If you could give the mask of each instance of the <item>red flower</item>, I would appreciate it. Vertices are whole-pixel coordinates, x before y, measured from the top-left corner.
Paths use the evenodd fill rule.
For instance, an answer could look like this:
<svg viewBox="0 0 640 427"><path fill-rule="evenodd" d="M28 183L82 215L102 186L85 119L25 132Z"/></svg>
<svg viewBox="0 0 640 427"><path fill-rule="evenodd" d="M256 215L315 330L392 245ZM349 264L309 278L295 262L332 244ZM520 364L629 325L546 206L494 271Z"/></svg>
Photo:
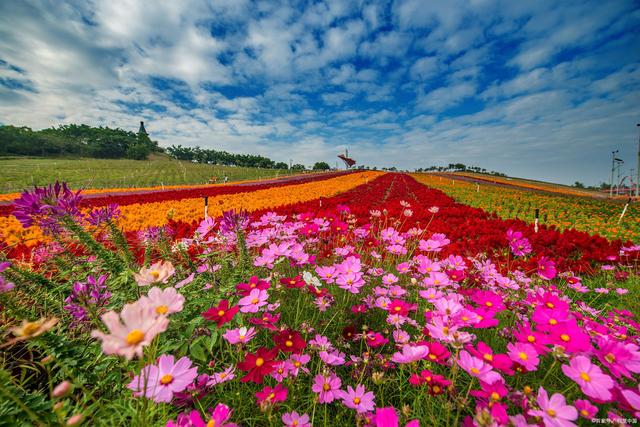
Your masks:
<svg viewBox="0 0 640 427"><path fill-rule="evenodd" d="M261 384L264 377L272 372L276 363L275 358L278 352L278 348L268 349L262 346L255 354L247 353L244 361L238 363L238 368L248 373L239 380L242 382L253 382Z"/></svg>
<svg viewBox="0 0 640 427"><path fill-rule="evenodd" d="M306 283L299 274L298 276L292 278L288 278L288 277L280 279L280 283L284 285L288 288L300 288L304 287Z"/></svg>
<svg viewBox="0 0 640 427"><path fill-rule="evenodd" d="M257 403L262 406L268 406L278 402L285 402L288 392L288 390L281 385L283 384L278 384L273 388L266 386L260 391L255 394L257 399Z"/></svg>
<svg viewBox="0 0 640 427"><path fill-rule="evenodd" d="M216 322L218 327L220 327L225 323L229 322L239 310L238 306L229 307L229 300L223 300L219 302L218 307L212 307L206 311L201 314L204 319L211 321Z"/></svg>
<svg viewBox="0 0 640 427"><path fill-rule="evenodd" d="M280 313L273 315L267 312L265 312L262 317L258 318L253 318L249 319L249 323L274 331L278 329L274 324L280 319Z"/></svg>
<svg viewBox="0 0 640 427"><path fill-rule="evenodd" d="M284 352L300 353L306 346L306 342L302 337L300 333L291 329L289 329L280 332L273 336L273 340L278 348Z"/></svg>

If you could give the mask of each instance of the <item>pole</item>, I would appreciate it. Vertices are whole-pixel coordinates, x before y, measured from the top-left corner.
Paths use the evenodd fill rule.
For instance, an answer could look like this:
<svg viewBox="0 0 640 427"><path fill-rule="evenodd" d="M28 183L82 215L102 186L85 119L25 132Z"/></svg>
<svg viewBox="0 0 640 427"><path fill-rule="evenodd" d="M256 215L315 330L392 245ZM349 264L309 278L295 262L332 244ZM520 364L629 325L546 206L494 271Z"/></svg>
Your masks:
<svg viewBox="0 0 640 427"><path fill-rule="evenodd" d="M623 210L619 218L618 223L619 225L626 212L628 207L631 202L631 198L630 196L626 204L625 205Z"/></svg>
<svg viewBox="0 0 640 427"><path fill-rule="evenodd" d="M636 185L635 196L639 198L639 190L638 186L640 185L640 136L639 134L638 145L638 159L637 170ZM640 123L638 123L637 126L640 130Z"/></svg>
<svg viewBox="0 0 640 427"><path fill-rule="evenodd" d="M207 219L208 217L208 197L204 197L204 218Z"/></svg>
<svg viewBox="0 0 640 427"><path fill-rule="evenodd" d="M611 172L610 191L610 197L614 196L613 195L613 186L615 167L615 154L616 154L618 150L614 150L616 151L612 151L612 165Z"/></svg>

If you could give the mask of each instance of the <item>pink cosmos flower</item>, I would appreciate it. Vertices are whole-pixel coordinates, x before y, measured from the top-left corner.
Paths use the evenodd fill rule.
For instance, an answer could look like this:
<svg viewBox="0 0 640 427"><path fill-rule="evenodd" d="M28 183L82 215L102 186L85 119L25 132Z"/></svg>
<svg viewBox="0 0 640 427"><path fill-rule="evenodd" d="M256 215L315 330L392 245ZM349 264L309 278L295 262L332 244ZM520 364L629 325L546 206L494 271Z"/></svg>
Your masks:
<svg viewBox="0 0 640 427"><path fill-rule="evenodd" d="M240 327L242 328L231 329L226 331L223 335L224 339L228 341L231 344L246 344L254 337L256 333L255 328L251 327L252 328Z"/></svg>
<svg viewBox="0 0 640 427"><path fill-rule="evenodd" d="M139 273L134 273L133 275L136 282L139 286L147 286L156 283L167 283L168 279L175 274L175 269L171 262L165 261L159 261L147 268L144 267L140 269Z"/></svg>
<svg viewBox="0 0 640 427"><path fill-rule="evenodd" d="M335 267L331 266L318 266L320 267L316 267L316 272L325 283L330 284L334 283L335 279L338 275L336 271Z"/></svg>
<svg viewBox="0 0 640 427"><path fill-rule="evenodd" d="M212 374L209 379L207 383L208 386L212 386L226 382L231 380L235 378L235 366L230 366L222 372Z"/></svg>
<svg viewBox="0 0 640 427"><path fill-rule="evenodd" d="M286 361L286 366L289 373L294 377L298 375L300 370L301 371L306 374L309 374L309 369L305 365L310 361L311 357L307 354L292 354L289 360Z"/></svg>
<svg viewBox="0 0 640 427"><path fill-rule="evenodd" d="M259 311L261 307L267 305L269 296L267 290L253 289L248 295L240 299L238 303L240 307L240 312L245 313L255 313Z"/></svg>
<svg viewBox="0 0 640 427"><path fill-rule="evenodd" d="M100 317L108 329L109 335L95 329L90 336L102 340L102 349L105 354L114 354L122 356L129 360L135 356L142 357L143 347L149 345L158 334L165 331L170 321L164 316L158 316L154 308L140 301L132 304L125 304L120 314L110 311Z"/></svg>
<svg viewBox="0 0 640 427"><path fill-rule="evenodd" d="M540 409L538 410L529 410L528 413L533 416L541 417L546 427L573 427L577 425L572 422L578 418L577 410L572 406L566 405L566 401L564 396L558 393L552 395L550 399L545 389L540 387L537 398L537 402Z"/></svg>
<svg viewBox="0 0 640 427"><path fill-rule="evenodd" d="M139 375L134 377L127 387L133 391L135 396L144 396L157 402L163 402L167 403L171 401L174 393L182 391L197 377L197 367L192 367L192 361L187 357L183 357L174 363L174 355L162 355L158 360L158 365L148 365L144 367Z"/></svg>
<svg viewBox="0 0 640 427"><path fill-rule="evenodd" d="M461 351L457 362L459 366L472 376L477 378L482 381L489 384L502 379L502 377L496 372L492 370L492 366L483 362L483 361L470 355L466 350Z"/></svg>
<svg viewBox="0 0 640 427"><path fill-rule="evenodd" d="M163 290L157 287L153 287L149 291L146 297L144 296L140 298L148 305L152 307L157 315L167 315L182 311L185 299L174 287L169 287Z"/></svg>
<svg viewBox="0 0 640 427"><path fill-rule="evenodd" d="M335 282L341 289L344 289L354 294L358 294L360 289L365 283L363 277L363 273L359 272L347 272L338 276Z"/></svg>
<svg viewBox="0 0 640 427"><path fill-rule="evenodd" d="M327 375L320 374L315 376L313 385L312 386L312 391L319 394L319 403L329 403L340 398L341 394L340 395L341 380L338 376L331 372Z"/></svg>
<svg viewBox="0 0 640 427"><path fill-rule="evenodd" d="M429 353L429 348L425 345L404 345L401 350L401 352L395 352L391 358L392 361L402 364L406 364L418 361L426 358Z"/></svg>
<svg viewBox="0 0 640 427"><path fill-rule="evenodd" d="M562 370L564 374L576 382L587 396L602 401L609 401L612 397L611 390L615 384L611 377L603 373L599 366L594 365L588 357L580 355L575 357L571 360L569 365L563 365Z"/></svg>
<svg viewBox="0 0 640 427"><path fill-rule="evenodd" d="M373 392L367 392L363 385L357 385L355 390L350 386L347 387L347 391L341 391L341 397L344 405L349 408L354 409L359 413L364 413L372 411L375 407L375 397Z"/></svg>
<svg viewBox="0 0 640 427"><path fill-rule="evenodd" d="M290 427L311 427L309 420L309 415L307 414L300 415L295 411L288 413L284 413L281 418L285 426Z"/></svg>
<svg viewBox="0 0 640 427"><path fill-rule="evenodd" d="M327 364L333 366L337 366L345 364L345 353L340 352L336 350L331 352L323 351L319 351L318 355L323 362Z"/></svg>
<svg viewBox="0 0 640 427"><path fill-rule="evenodd" d="M531 344L517 342L519 343L509 343L507 346L509 358L522 366L529 372L537 370L539 362L538 354L535 349Z"/></svg>
<svg viewBox="0 0 640 427"><path fill-rule="evenodd" d="M632 343L623 343L607 337L603 337L598 340L598 344L599 350L595 353L601 363L608 368L612 375L617 376L622 375L632 379L632 373L640 373L640 348L636 345Z"/></svg>

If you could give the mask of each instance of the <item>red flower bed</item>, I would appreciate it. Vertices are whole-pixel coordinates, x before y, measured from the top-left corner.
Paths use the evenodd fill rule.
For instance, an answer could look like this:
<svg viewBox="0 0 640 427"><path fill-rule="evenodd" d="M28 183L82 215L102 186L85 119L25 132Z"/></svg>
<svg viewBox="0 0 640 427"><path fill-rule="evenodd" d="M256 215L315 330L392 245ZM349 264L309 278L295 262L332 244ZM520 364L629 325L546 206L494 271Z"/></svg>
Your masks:
<svg viewBox="0 0 640 427"><path fill-rule="evenodd" d="M559 231L551 227L540 226L539 232L535 233L533 226L521 220L503 220L480 209L457 203L443 192L422 185L409 176L402 174L387 174L367 184L328 199L324 199L280 207L275 212L290 215L311 212L318 217L335 210L336 205L346 205L361 223L369 219L371 210L386 210L389 217L400 218L404 209L399 202L403 200L409 202L414 215L405 219L402 229L429 225L427 235L434 233L444 233L452 241L443 251L444 256L450 253L472 255L485 252L495 260L506 262L508 256L507 230L512 229L520 231L529 239L535 255L526 262L520 259L510 261L511 267L518 266L526 270L534 270L539 257L546 256L552 258L560 269L570 269L577 273L592 273L596 265L607 261L607 257L617 256L622 245L621 241L610 242L604 238L573 230ZM197 224L172 223L176 237L188 237L193 233ZM440 211L434 215L427 209L436 205ZM256 218L267 211L253 213L252 217Z"/></svg>
<svg viewBox="0 0 640 427"><path fill-rule="evenodd" d="M308 176L300 175L284 179L280 182L275 182L272 180L246 185L243 184L168 190L154 191L139 193L101 194L89 195L84 198L81 203L81 207L89 207L106 206L112 204L117 204L121 206L139 203L148 203L216 196L256 191L267 187L270 188L300 184L332 178L355 172L353 171L344 171L333 173ZM7 216L11 214L13 210L13 204L0 205L0 216Z"/></svg>

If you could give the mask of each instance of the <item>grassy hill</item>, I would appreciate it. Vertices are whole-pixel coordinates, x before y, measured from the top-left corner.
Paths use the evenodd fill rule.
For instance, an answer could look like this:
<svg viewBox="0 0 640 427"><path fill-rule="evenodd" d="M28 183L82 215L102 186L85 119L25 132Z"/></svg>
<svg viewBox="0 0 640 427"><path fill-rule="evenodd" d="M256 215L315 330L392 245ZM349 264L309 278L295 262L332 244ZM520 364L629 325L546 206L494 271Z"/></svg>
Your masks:
<svg viewBox="0 0 640 427"><path fill-rule="evenodd" d="M229 177L229 181L249 180L287 175L293 173L286 170L234 167L200 164L183 161L174 160L165 155L154 155L149 160L141 161L121 159L101 159L87 158L75 159L0 157L0 193L13 193L34 185L45 185L58 180L68 182L74 188L116 188L190 184L205 184L215 175L220 183L225 175Z"/></svg>

